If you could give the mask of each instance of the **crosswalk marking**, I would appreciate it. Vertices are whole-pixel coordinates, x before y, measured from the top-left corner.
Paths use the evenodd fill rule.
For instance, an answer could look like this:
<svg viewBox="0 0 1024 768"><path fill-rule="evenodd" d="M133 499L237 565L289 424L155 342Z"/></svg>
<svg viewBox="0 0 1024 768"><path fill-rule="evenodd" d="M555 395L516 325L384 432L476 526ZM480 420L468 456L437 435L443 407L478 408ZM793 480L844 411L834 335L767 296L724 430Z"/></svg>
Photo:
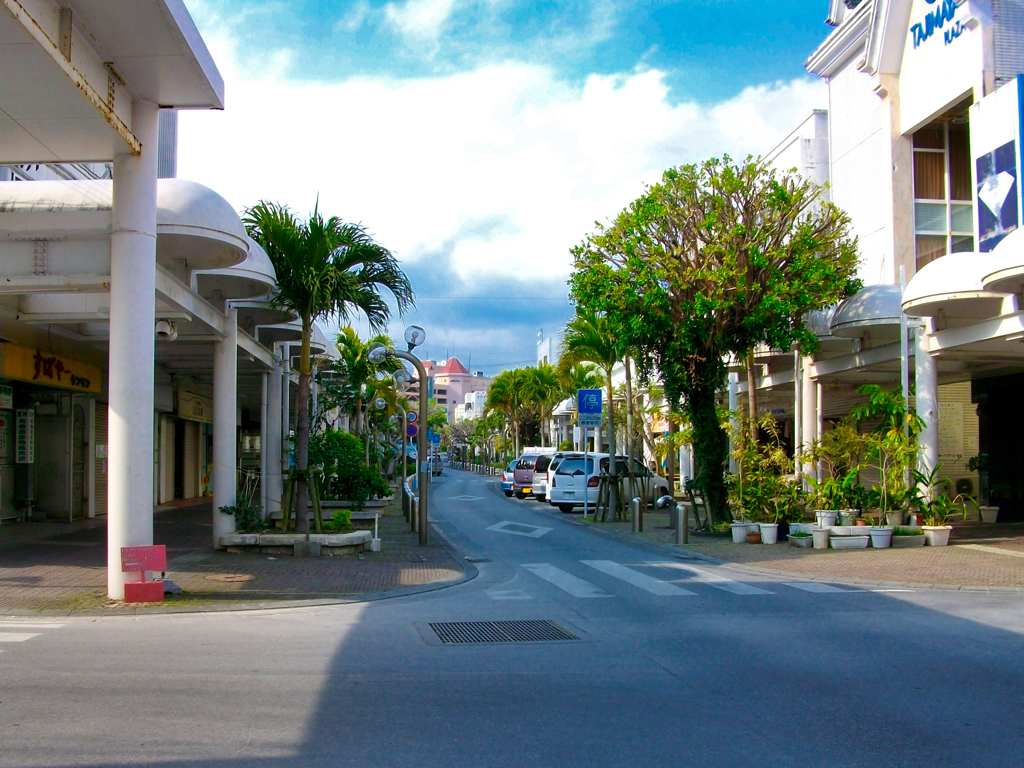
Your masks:
<svg viewBox="0 0 1024 768"><path fill-rule="evenodd" d="M0 643L5 642L23 642L38 636L40 633L8 633L0 632Z"/></svg>
<svg viewBox="0 0 1024 768"><path fill-rule="evenodd" d="M775 593L754 586L745 582L731 580L708 571L676 562L667 561L648 561L649 564L665 568L669 568L687 572L695 576L698 581L718 589L739 595L763 595Z"/></svg>
<svg viewBox="0 0 1024 768"><path fill-rule="evenodd" d="M532 599L532 596L522 590L502 590L488 589L484 592L493 600L527 600Z"/></svg>
<svg viewBox="0 0 1024 768"><path fill-rule="evenodd" d="M614 562L605 560L583 560L582 563L613 577L621 580L653 594L665 596L695 595L696 593L681 588L672 584L654 578L636 571Z"/></svg>
<svg viewBox="0 0 1024 768"><path fill-rule="evenodd" d="M852 591L853 590L842 589L830 584L817 582L798 582L794 583L783 583L787 586L810 593L843 593Z"/></svg>
<svg viewBox="0 0 1024 768"><path fill-rule="evenodd" d="M44 623L30 622L8 621L0 621L0 629L47 629L64 627L64 623Z"/></svg>
<svg viewBox="0 0 1024 768"><path fill-rule="evenodd" d="M536 564L521 564L521 567L529 571L540 578L545 580L575 597L582 598L602 598L614 596L605 592L594 585L547 563L538 563Z"/></svg>

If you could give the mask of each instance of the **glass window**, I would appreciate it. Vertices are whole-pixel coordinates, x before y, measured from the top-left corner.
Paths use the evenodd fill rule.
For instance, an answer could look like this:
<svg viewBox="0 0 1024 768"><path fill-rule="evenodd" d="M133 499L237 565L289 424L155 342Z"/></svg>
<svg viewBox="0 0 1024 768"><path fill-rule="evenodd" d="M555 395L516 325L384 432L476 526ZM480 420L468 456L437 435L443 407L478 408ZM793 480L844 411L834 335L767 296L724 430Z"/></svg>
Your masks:
<svg viewBox="0 0 1024 768"><path fill-rule="evenodd" d="M540 456L537 460L535 466L535 472L546 472L551 462L550 457L546 456Z"/></svg>
<svg viewBox="0 0 1024 768"><path fill-rule="evenodd" d="M951 200L973 201L971 174L971 159L967 124L951 123L948 128L949 138L949 160L950 194Z"/></svg>
<svg viewBox="0 0 1024 768"><path fill-rule="evenodd" d="M949 253L973 250L974 209L971 170L969 127L965 113L949 122L934 123L919 130L912 136L913 152L914 206L916 245L916 266L919 270L928 263Z"/></svg>
<svg viewBox="0 0 1024 768"><path fill-rule="evenodd" d="M555 473L557 475L570 475L584 474L588 475L593 474L594 468L594 460L590 458L586 458L586 469L584 472L584 459L580 458L567 458L560 463Z"/></svg>
<svg viewBox="0 0 1024 768"><path fill-rule="evenodd" d="M944 129L942 124L933 124L924 127L917 131L913 137L913 145L914 149L945 149L945 144Z"/></svg>
<svg viewBox="0 0 1024 768"><path fill-rule="evenodd" d="M918 235L916 238L916 269L919 270L927 264L939 257L946 255L946 242L947 238L944 236Z"/></svg>
<svg viewBox="0 0 1024 768"><path fill-rule="evenodd" d="M973 205L953 203L951 206L951 231L957 233L973 233Z"/></svg>
<svg viewBox="0 0 1024 768"><path fill-rule="evenodd" d="M519 460L516 466L516 470L532 470L535 466L537 457L533 456L522 456Z"/></svg>
<svg viewBox="0 0 1024 768"><path fill-rule="evenodd" d="M915 207L915 228L918 233L940 233L944 234L947 230L947 206L943 203L926 203L916 202Z"/></svg>
<svg viewBox="0 0 1024 768"><path fill-rule="evenodd" d="M914 152L914 195L916 199L942 200L946 199L945 186L945 154L941 152Z"/></svg>
<svg viewBox="0 0 1024 768"><path fill-rule="evenodd" d="M975 251L974 244L974 240L973 236L954 236L952 239L952 246L951 253L967 252Z"/></svg>

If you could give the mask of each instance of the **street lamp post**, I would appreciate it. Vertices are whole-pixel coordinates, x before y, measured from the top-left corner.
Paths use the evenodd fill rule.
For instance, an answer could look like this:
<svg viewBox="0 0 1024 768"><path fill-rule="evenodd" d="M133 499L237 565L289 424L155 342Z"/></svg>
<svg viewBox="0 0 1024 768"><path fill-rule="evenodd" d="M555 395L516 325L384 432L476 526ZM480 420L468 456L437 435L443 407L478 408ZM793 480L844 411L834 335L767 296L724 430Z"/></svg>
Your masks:
<svg viewBox="0 0 1024 768"><path fill-rule="evenodd" d="M405 340L408 345L408 352L391 351L382 345L372 347L368 355L371 362L381 362L390 355L412 363L416 370L420 381L419 420L417 439L417 450L418 472L417 487L419 495L419 506L418 522L420 547L428 544L428 497L427 488L430 470L429 462L425 460L427 453L427 420L428 412L426 371L422 363L412 352L414 348L422 344L425 339L425 332L420 326L411 326L405 330Z"/></svg>

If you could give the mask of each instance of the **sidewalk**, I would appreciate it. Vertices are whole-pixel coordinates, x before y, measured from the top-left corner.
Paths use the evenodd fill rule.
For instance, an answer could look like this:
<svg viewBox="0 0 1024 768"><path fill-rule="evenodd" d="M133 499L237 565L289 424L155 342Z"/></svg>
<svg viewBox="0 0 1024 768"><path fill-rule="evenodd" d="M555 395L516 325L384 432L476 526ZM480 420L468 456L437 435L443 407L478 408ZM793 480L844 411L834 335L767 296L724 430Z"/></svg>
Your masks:
<svg viewBox="0 0 1024 768"><path fill-rule="evenodd" d="M162 606L138 608L106 601L106 525L102 519L72 523L32 523L4 526L0 531L0 614L37 611L122 613L136 611L237 609L278 604L282 601L312 601L364 599L386 593L455 583L463 578L463 568L433 535L428 547L419 547L416 534L411 533L396 501L386 510L380 522L381 552L317 558L215 552L211 546L211 505L208 500L197 505L157 509L154 519L154 540L168 547L168 576L184 590L180 596L167 596Z"/></svg>
<svg viewBox="0 0 1024 768"><path fill-rule="evenodd" d="M668 528L668 512L647 512L644 516L644 531L640 536L701 557L777 574L822 580L959 587L1024 588L1024 523L991 524L971 523L954 525L950 546L907 549L824 550L798 549L784 542L773 545L733 544L731 538L696 538L691 533L690 544L674 547L675 531ZM632 536L632 522L606 524L590 523L585 527L616 532L618 536Z"/></svg>

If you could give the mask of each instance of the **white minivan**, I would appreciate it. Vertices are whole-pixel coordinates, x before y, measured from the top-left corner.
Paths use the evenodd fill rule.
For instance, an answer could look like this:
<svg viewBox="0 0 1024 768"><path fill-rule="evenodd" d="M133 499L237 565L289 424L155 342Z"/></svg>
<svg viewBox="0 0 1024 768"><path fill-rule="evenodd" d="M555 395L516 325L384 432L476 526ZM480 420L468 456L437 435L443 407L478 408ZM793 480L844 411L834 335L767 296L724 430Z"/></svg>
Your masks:
<svg viewBox="0 0 1024 768"><path fill-rule="evenodd" d="M600 474L608 472L608 454L591 454L586 457L568 457L563 459L554 471L551 483L547 490L549 501L564 513L571 513L578 507L582 507L586 498L588 508L593 509L598 497ZM634 461L635 474L642 479L647 500L651 503L660 496L669 494L669 481L655 474L638 462ZM623 456L617 456L619 474L626 474L627 458Z"/></svg>

